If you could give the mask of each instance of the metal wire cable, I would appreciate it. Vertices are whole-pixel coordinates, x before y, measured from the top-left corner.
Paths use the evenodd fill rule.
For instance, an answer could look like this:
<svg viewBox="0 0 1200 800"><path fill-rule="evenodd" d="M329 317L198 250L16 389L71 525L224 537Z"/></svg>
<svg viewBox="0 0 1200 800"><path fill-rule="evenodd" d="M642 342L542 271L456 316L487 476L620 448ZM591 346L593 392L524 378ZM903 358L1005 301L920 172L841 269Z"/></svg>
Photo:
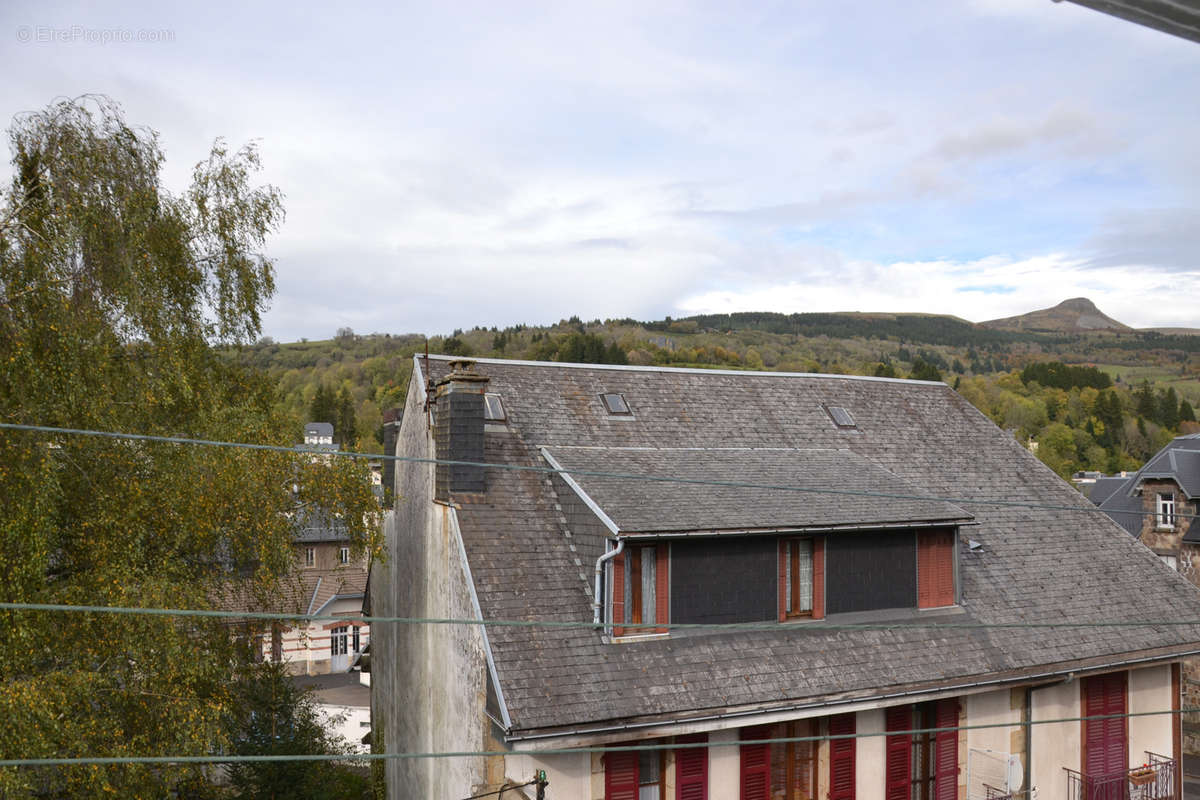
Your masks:
<svg viewBox="0 0 1200 800"><path fill-rule="evenodd" d="M1155 516L1156 511L1108 511L1092 505L1072 505L971 497L946 497L931 495L882 492L848 489L820 488L647 474L571 469L558 469L550 467L366 453L352 451L326 450L298 445L292 447L191 438L0 422L0 430L10 430L175 444L221 447L296 454L306 454L376 460L456 466L472 466L493 469L564 475L673 483L730 488L743 488L802 493L903 500L937 501L961 505L993 506L1105 514L1114 513L1143 516ZM1178 519L1195 519L1199 514L1179 512L1172 515Z"/></svg>
<svg viewBox="0 0 1200 800"><path fill-rule="evenodd" d="M36 603L0 602L0 611L94 613L180 617L199 617L243 621L247 620L304 622L341 621L386 624L461 625L483 627L516 628L598 629L612 627L612 623L585 621L523 620L381 616L312 615L263 612ZM1200 619L1188 620L1148 620L1073 622L1017 622L997 623L938 621L855 623L795 622L782 627L795 631L916 630L931 628L974 630L1019 629L1177 627L1200 626ZM715 632L750 630L782 630L781 625L777 620L754 622L714 623L620 623L620 627L627 629L674 629L707 630Z"/></svg>
<svg viewBox="0 0 1200 800"><path fill-rule="evenodd" d="M64 757L50 758L0 759L0 767L20 767L139 764L195 764L318 761L373 761L525 755L531 756L562 755L593 753L654 751L740 746L747 743L764 744L825 741L1019 727L1152 716L1175 715L1200 711L1200 707L1185 708L1106 715L1078 716L1039 720L972 724L937 728L913 728L908 730L859 732L848 734L828 734L746 740L624 744L499 751L492 750L396 753L164 756Z"/></svg>

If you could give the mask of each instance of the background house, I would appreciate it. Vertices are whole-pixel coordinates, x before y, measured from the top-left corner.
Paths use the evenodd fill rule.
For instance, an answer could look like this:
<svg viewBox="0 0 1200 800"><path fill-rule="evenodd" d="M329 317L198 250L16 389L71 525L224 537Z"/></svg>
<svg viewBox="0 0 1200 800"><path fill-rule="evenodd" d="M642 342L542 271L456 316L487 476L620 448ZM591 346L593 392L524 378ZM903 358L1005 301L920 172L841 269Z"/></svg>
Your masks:
<svg viewBox="0 0 1200 800"><path fill-rule="evenodd" d="M548 771L550 798L828 798L832 800L984 800L1033 787L1041 800L1076 800L1126 786L1130 768L1151 762L1154 797L1178 797L1180 659L1200 650L1200 629L1178 626L1097 627L1095 622L1196 618L1198 591L1087 504L1078 494L944 384L871 378L493 361L462 363L434 356L416 360L396 453L468 463L397 465L395 512L385 522L389 560L371 577L374 614L581 624L575 627L395 626L378 632L373 647L374 724L390 752L493 750L495 757L387 761L389 797L460 798ZM654 744L660 751L558 754L559 747ZM680 623L752 623L735 631L671 628ZM556 475L502 467L555 468Z"/></svg>
<svg viewBox="0 0 1200 800"><path fill-rule="evenodd" d="M1200 433L1175 437L1132 476L1099 478L1088 496L1119 525L1147 546L1167 564L1195 584L1200 585L1200 527L1194 525L1195 517L1200 511ZM1188 658L1183 667L1184 705L1193 708L1200 707L1200 660ZM1200 754L1200 714L1191 713L1185 716L1185 751Z"/></svg>

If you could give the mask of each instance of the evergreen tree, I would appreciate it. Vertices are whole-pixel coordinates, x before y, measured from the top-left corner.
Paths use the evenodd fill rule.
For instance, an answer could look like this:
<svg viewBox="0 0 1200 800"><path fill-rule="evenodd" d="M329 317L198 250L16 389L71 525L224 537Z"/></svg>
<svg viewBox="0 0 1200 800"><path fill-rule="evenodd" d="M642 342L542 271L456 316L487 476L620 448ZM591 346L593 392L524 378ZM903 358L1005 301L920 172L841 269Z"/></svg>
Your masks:
<svg viewBox="0 0 1200 800"><path fill-rule="evenodd" d="M1134 393L1136 413L1138 416L1155 422L1158 412L1158 405L1156 401L1151 387L1148 380L1144 379L1140 385Z"/></svg>
<svg viewBox="0 0 1200 800"><path fill-rule="evenodd" d="M1188 400L1183 399L1180 404L1179 411L1179 417L1181 422L1186 421L1194 422L1196 419L1193 407Z"/></svg>
<svg viewBox="0 0 1200 800"><path fill-rule="evenodd" d="M335 425L335 399L333 391L323 383L319 383L313 397L309 411L309 422L323 422Z"/></svg>
<svg viewBox="0 0 1200 800"><path fill-rule="evenodd" d="M1173 430L1178 428L1180 420L1180 412L1177 395L1173 387L1169 387L1166 391L1160 394L1158 406L1158 422L1163 426Z"/></svg>
<svg viewBox="0 0 1200 800"><path fill-rule="evenodd" d="M355 411L352 393L344 384L337 392L335 404L336 408L334 419L335 438L342 449L351 450L355 449L358 437Z"/></svg>

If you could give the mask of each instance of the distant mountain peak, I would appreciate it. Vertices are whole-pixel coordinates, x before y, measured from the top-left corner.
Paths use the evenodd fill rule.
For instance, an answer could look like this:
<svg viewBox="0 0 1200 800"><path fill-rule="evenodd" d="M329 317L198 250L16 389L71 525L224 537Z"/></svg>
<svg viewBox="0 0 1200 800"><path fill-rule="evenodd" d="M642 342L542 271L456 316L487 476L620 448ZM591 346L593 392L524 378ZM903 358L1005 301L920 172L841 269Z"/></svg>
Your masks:
<svg viewBox="0 0 1200 800"><path fill-rule="evenodd" d="M1101 314L1098 308L1089 298L1082 297L1065 300L1050 310L1055 310L1068 311L1082 313Z"/></svg>
<svg viewBox="0 0 1200 800"><path fill-rule="evenodd" d="M1130 327L1103 314L1090 299L1081 297L1066 300L1051 308L1043 309L1018 316L981 322L981 326L994 329L1025 331L1063 332L1106 331L1131 331Z"/></svg>

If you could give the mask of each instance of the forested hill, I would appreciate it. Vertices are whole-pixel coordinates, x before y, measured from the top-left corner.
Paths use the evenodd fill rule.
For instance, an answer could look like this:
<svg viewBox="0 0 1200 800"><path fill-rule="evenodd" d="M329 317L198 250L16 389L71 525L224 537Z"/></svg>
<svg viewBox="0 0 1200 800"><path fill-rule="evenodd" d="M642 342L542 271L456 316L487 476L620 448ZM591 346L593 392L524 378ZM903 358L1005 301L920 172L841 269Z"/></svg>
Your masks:
<svg viewBox="0 0 1200 800"><path fill-rule="evenodd" d="M277 343L267 338L235 354L239 359L268 372L279 387L280 403L299 421L320 419L334 423L340 439L363 451L380 452L384 411L403 405L414 353L429 352L501 358L852 374L945 380L997 423L1026 443L1036 440L1040 457L1063 475L1079 469L1117 470L1134 468L1178 432L1200 430L1191 420L1200 401L1200 337L1124 329L1099 331L1041 331L992 329L949 316L906 314L818 313L804 314L740 313L643 322L631 319L584 321L575 316L547 326L478 327L437 336L378 334L360 335L343 328L330 340Z"/></svg>

